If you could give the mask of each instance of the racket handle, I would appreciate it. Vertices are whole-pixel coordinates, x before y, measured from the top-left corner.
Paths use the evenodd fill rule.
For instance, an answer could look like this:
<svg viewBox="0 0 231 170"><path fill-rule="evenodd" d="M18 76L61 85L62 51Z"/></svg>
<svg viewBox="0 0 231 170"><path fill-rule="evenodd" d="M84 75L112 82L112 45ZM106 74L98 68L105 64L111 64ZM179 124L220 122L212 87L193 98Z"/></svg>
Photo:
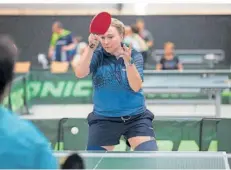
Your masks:
<svg viewBox="0 0 231 170"><path fill-rule="evenodd" d="M96 37L95 39L90 41L93 41L89 43L89 47L92 49L96 48L95 47L95 45L96 47L99 42L99 41ZM91 35L96 36L98 34L94 34L92 33L89 37L93 38L91 36ZM91 43L94 42L95 41L95 43Z"/></svg>
<svg viewBox="0 0 231 170"><path fill-rule="evenodd" d="M95 44L90 44L89 46L92 50L95 46Z"/></svg>

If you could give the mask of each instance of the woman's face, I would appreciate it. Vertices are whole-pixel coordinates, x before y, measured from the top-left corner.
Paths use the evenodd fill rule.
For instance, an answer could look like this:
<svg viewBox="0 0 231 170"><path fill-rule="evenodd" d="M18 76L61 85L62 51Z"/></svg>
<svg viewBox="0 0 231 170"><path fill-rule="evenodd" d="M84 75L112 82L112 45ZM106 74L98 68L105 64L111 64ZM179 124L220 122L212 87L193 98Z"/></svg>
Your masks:
<svg viewBox="0 0 231 170"><path fill-rule="evenodd" d="M123 36L121 34L120 35L118 31L115 27L111 26L110 26L108 30L105 34L101 36L100 41L102 45L103 48L109 53L115 53L116 51L120 49L122 40L123 40Z"/></svg>

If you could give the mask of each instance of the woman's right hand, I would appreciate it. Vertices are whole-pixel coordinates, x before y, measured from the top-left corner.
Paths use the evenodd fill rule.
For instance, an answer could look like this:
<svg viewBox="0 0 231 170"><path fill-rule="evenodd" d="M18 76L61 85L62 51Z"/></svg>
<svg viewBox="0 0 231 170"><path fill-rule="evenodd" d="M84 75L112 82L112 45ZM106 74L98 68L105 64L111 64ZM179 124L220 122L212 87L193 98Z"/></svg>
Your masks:
<svg viewBox="0 0 231 170"><path fill-rule="evenodd" d="M88 38L89 43L89 47L94 50L96 49L99 43L100 37L99 36L94 34L90 34Z"/></svg>

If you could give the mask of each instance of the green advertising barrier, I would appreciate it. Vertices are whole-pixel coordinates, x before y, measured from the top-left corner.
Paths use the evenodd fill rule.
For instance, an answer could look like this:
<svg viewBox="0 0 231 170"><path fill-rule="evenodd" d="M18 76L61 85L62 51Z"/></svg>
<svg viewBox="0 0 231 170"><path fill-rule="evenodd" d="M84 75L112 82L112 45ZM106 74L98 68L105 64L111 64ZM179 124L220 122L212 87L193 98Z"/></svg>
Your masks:
<svg viewBox="0 0 231 170"><path fill-rule="evenodd" d="M73 72L68 72L64 74L52 74L48 71L41 70L37 71L35 70L25 75L17 75L16 79L13 81L10 93L10 100L8 94L4 100L4 106L10 108L23 114L28 112L28 107L30 107L34 104L81 104L92 103L92 83L91 76L81 79L76 78ZM149 99L199 99L206 98L208 97L201 94L145 94L146 98ZM222 94L222 104L231 104L231 95L230 91L224 91Z"/></svg>
<svg viewBox="0 0 231 170"><path fill-rule="evenodd" d="M29 86L28 88L30 96L28 97L31 99L31 103L34 104L82 104L91 103L92 99L92 82L90 78L91 77L89 77L82 79L77 79L74 74L70 72L63 74L52 74L49 72L34 71L31 74Z"/></svg>
<svg viewBox="0 0 231 170"><path fill-rule="evenodd" d="M217 124L212 120L208 120L201 127L201 119L199 118L186 119L176 118L156 118L153 123L155 129L158 146L160 151L200 151L198 150L207 151L217 151L219 146L217 135ZM54 150L85 150L87 141L88 129L88 125L86 119L70 118L61 121L58 119L51 119L49 120L45 119L39 120L32 120L36 126L40 129L51 142L52 146ZM116 146L115 150L120 151L126 151L127 147L122 137L121 139L120 145ZM78 133L74 134L70 131L74 127L78 127ZM200 139L201 131L203 134Z"/></svg>
<svg viewBox="0 0 231 170"><path fill-rule="evenodd" d="M31 71L30 81L28 85L29 94L29 99L32 99L30 104L81 104L92 103L92 84L91 75L85 78L79 79L75 76L73 72L68 72L64 74L52 74L48 71ZM202 94L145 94L147 99L182 99L205 99L209 97ZM228 90L228 92L223 92L222 97L222 104L231 104L231 94Z"/></svg>

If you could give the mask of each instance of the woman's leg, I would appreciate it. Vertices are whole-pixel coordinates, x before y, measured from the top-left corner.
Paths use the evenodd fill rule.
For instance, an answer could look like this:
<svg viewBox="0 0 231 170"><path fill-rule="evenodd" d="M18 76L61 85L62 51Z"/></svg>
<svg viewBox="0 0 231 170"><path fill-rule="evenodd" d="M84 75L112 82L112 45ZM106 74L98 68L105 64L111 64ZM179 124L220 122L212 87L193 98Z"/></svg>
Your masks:
<svg viewBox="0 0 231 170"><path fill-rule="evenodd" d="M112 118L108 118L97 115L93 113L90 113L87 119L89 124L88 139L87 150L92 150L90 151L97 150L104 150L111 151L114 149L114 145L120 144L119 143L119 141L122 134L123 127L116 121Z"/></svg>
<svg viewBox="0 0 231 170"><path fill-rule="evenodd" d="M130 120L132 121L128 123L127 127L127 131L125 134L126 139L128 139L128 141L132 149L136 151L157 151L158 149L155 137L155 135L152 122L154 118L154 115L149 110L145 110L147 111L141 115L138 119Z"/></svg>

